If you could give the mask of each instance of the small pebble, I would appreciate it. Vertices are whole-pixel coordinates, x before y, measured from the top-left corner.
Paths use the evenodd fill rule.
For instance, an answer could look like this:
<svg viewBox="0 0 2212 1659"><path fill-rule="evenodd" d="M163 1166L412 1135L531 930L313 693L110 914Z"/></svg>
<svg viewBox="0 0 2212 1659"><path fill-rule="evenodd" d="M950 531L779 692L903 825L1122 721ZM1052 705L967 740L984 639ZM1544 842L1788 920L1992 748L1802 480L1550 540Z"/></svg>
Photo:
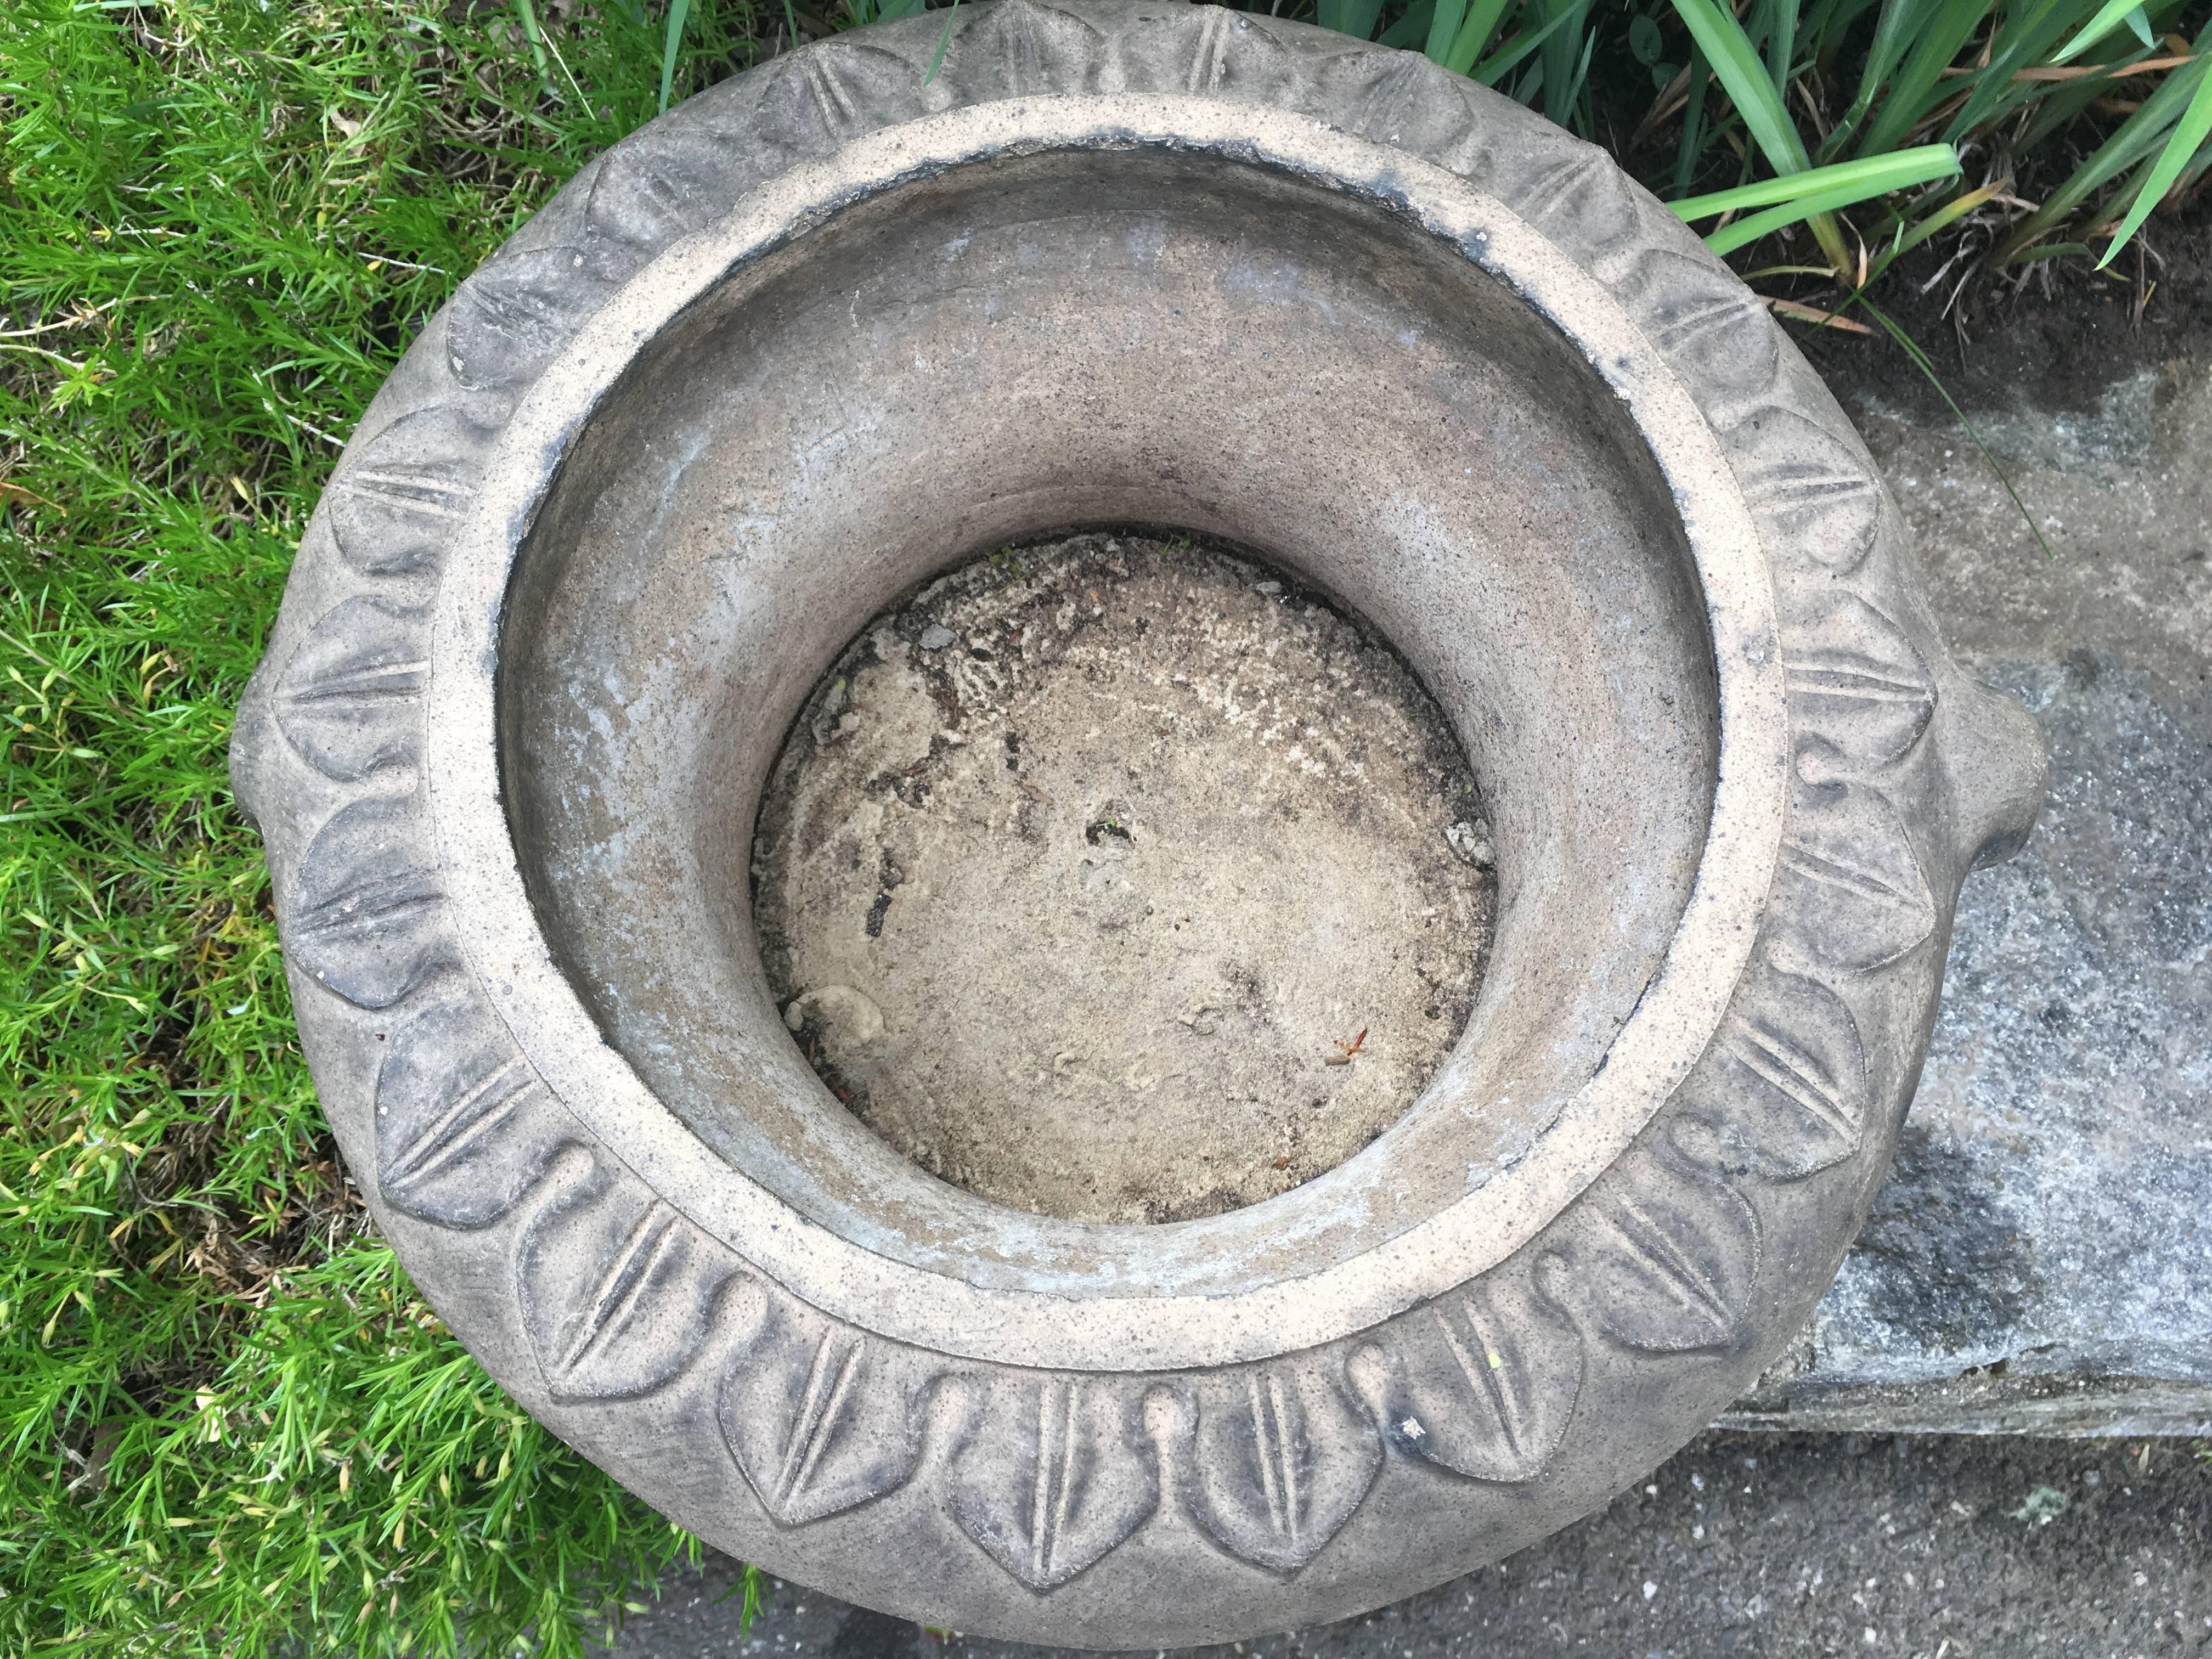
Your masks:
<svg viewBox="0 0 2212 1659"><path fill-rule="evenodd" d="M928 651L940 650L954 643L957 636L951 629L941 624L932 624L921 634L918 642L922 649Z"/></svg>

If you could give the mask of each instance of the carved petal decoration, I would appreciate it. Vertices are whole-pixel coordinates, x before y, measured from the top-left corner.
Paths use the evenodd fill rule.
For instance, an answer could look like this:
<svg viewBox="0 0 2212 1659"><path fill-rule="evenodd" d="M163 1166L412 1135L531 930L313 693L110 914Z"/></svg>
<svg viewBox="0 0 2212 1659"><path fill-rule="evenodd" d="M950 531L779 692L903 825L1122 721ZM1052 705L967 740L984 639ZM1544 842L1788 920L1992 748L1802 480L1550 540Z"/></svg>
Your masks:
<svg viewBox="0 0 2212 1659"><path fill-rule="evenodd" d="M1324 100L1332 106L1352 101L1358 111L1347 125L1351 130L1378 141L1417 150L1443 148L1469 122L1459 88L1464 81L1416 52L1381 58L1370 53L1350 53L1325 61L1317 73Z"/></svg>
<svg viewBox="0 0 2212 1659"><path fill-rule="evenodd" d="M463 1229L487 1225L507 1212L535 1182L561 1142L577 1127L520 1053L489 1008L471 991L432 1005L392 1034L390 1052L379 1073L375 1103L380 1192L387 1203L417 1217Z"/></svg>
<svg viewBox="0 0 2212 1659"><path fill-rule="evenodd" d="M1141 1435L1135 1396L1114 1382L1059 1376L993 1377L969 1434L953 1462L951 1507L957 1523L984 1550L1030 1589L1043 1593L1071 1580L1130 1536L1157 1508L1158 1495L1155 1454Z"/></svg>
<svg viewBox="0 0 2212 1659"><path fill-rule="evenodd" d="M1649 338L1686 379L1733 398L1750 398L1765 391L1774 380L1782 341L1761 305L1735 276L1684 253L1655 248L1639 258L1620 289L1640 311Z"/></svg>
<svg viewBox="0 0 2212 1659"><path fill-rule="evenodd" d="M1563 136L1556 141L1559 156L1515 179L1499 181L1505 201L1550 240L1583 260L1595 261L1632 244L1639 230L1639 216L1626 176L1601 149Z"/></svg>
<svg viewBox="0 0 2212 1659"><path fill-rule="evenodd" d="M1478 1480L1510 1484L1534 1480L1550 1460L1571 1418L1582 1382L1581 1338L1570 1321L1526 1281L1503 1273L1492 1275L1395 1322L1390 1328L1390 1407L1385 1430L1400 1448L1433 1464Z"/></svg>
<svg viewBox="0 0 2212 1659"><path fill-rule="evenodd" d="M1309 1563L1352 1517L1382 1466L1384 1449L1370 1418L1330 1376L1310 1366L1250 1367L1207 1377L1200 1386L1196 1452L1190 1497L1194 1517L1206 1532L1231 1553L1280 1574L1292 1574Z"/></svg>
<svg viewBox="0 0 2212 1659"><path fill-rule="evenodd" d="M1728 1016L1687 1093L1710 1107L1753 1170L1784 1181L1809 1176L1853 1157L1862 1147L1874 1097L1860 1031L1847 1006L1833 991L1812 979L1755 965L1735 1010Z"/></svg>
<svg viewBox="0 0 2212 1659"><path fill-rule="evenodd" d="M610 151L592 183L586 217L592 234L632 250L632 261L641 260L682 236L713 222L728 211L750 171L738 165L734 144L702 134L649 131Z"/></svg>
<svg viewBox="0 0 2212 1659"><path fill-rule="evenodd" d="M1097 68L1105 58L1103 36L1079 16L1028 0L1005 0L963 27L954 41L945 70L956 81L958 97L971 100L1050 92L1063 94L1092 90Z"/></svg>
<svg viewBox="0 0 2212 1659"><path fill-rule="evenodd" d="M1626 1346L1656 1353L1735 1349L1748 1339L1746 1308L1759 1261L1759 1231L1755 1212L1725 1182L1645 1152L1608 1175L1577 1220L1579 1237L1572 1261L1562 1263L1559 1294L1580 1296L1608 1335Z"/></svg>
<svg viewBox="0 0 2212 1659"><path fill-rule="evenodd" d="M845 1510L894 1491L912 1477L923 1450L923 1399L928 1379L902 1350L835 1322L782 1295L773 1294L757 1337L733 1361L723 1383L719 1414L724 1440L748 1482L770 1515L784 1525L799 1524Z"/></svg>
<svg viewBox="0 0 2212 1659"><path fill-rule="evenodd" d="M1897 625L1872 605L1846 594L1826 604L1806 632L1818 643L1789 655L1785 664L1789 696L1802 726L1850 763L1869 770L1888 765L1907 755L1924 735L1936 705L1936 682L1927 662Z"/></svg>
<svg viewBox="0 0 2212 1659"><path fill-rule="evenodd" d="M315 980L363 1008L384 1008L399 1000L453 954L443 923L442 897L428 833L416 797L370 797L341 810L317 836L302 863L290 905L287 948Z"/></svg>
<svg viewBox="0 0 2212 1659"><path fill-rule="evenodd" d="M424 612L369 596L341 604L314 627L288 664L273 702L283 734L302 757L329 778L356 781L381 765L413 763L419 740L417 705L428 677L422 647L428 623Z"/></svg>
<svg viewBox="0 0 2212 1659"><path fill-rule="evenodd" d="M864 132L919 113L921 71L896 53L858 42L835 40L811 45L794 52L776 70L762 100L760 117L770 141L807 154L822 154Z"/></svg>
<svg viewBox="0 0 2212 1659"><path fill-rule="evenodd" d="M1907 831L1888 799L1871 789L1852 787L1797 792L1791 827L1784 844L1774 897L1775 909L1793 923L1791 938L1819 963L1851 971L1868 971L1896 961L1933 934L1936 908Z"/></svg>
<svg viewBox="0 0 2212 1659"><path fill-rule="evenodd" d="M1774 557L1791 563L1800 552L1834 574L1847 574L1859 568L1873 548L1880 526L1881 490L1868 464L1844 439L1795 411L1770 404L1755 410L1723 438L1731 451L1742 454L1757 443L1769 458L1753 462L1743 471L1744 490L1768 538L1780 537L1785 545L1774 550Z"/></svg>
<svg viewBox="0 0 2212 1659"><path fill-rule="evenodd" d="M341 555L355 569L369 575L400 574L425 566L447 544L473 495L488 435L454 408L435 406L406 414L380 432L356 456L350 456L325 495L332 532Z"/></svg>
<svg viewBox="0 0 2212 1659"><path fill-rule="evenodd" d="M479 390L510 390L529 383L565 345L611 290L587 264L585 251L574 246L553 246L499 258L462 286L454 297L447 320L447 348L453 373L463 386Z"/></svg>
<svg viewBox="0 0 2212 1659"><path fill-rule="evenodd" d="M1191 6L1170 12L1164 11L1157 28L1124 33L1116 42L1122 79L1129 90L1182 93L1255 99L1279 95L1296 74L1291 52L1247 15L1215 6Z"/></svg>
<svg viewBox="0 0 2212 1659"><path fill-rule="evenodd" d="M714 1299L736 1267L735 1261L633 1176L605 1167L595 1155L576 1146L556 1158L550 1173L550 1194L525 1228L514 1264L523 1324L552 1397L565 1403L638 1398L669 1382L681 1372L706 1340Z"/></svg>

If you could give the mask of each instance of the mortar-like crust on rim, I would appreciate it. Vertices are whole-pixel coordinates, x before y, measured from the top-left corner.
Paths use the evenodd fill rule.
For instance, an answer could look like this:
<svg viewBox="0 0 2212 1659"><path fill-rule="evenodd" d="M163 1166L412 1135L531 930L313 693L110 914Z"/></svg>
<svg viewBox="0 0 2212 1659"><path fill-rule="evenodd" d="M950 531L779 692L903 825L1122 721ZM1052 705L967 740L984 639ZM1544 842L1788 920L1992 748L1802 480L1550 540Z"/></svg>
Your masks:
<svg viewBox="0 0 2212 1659"><path fill-rule="evenodd" d="M1595 150L1416 57L1201 7L965 6L938 77L925 76L944 23L920 18L803 50L696 100L602 158L465 286L379 396L309 529L269 657L242 711L233 764L267 837L304 1042L336 1131L379 1218L434 1304L523 1404L681 1522L763 1566L944 1625L1032 1639L1119 1645L1218 1639L1370 1607L1514 1549L1589 1509L1705 1423L1802 1323L1864 1212L1926 1047L1951 901L1968 861L2024 833L2034 791L2031 753L1950 667L1905 566L1900 526L1849 424L1751 295ZM1494 197L1507 269L1561 260L1560 289L1612 296L1568 319L1585 339L1616 306L1668 367L1631 394L1678 382L1698 412L1676 453L1726 463L1771 572L1781 657L1721 675L1731 738L1775 715L1773 676L1787 684L1787 739L1758 744L1788 795L1764 918L1723 946L1734 993L1695 1066L1602 1170L1559 1177L1577 1197L1489 1271L1391 1279L1361 1327L1300 1348L1328 1320L1299 1324L1231 1364L1152 1370L972 1358L994 1339L952 1318L906 1342L881 1335L879 1267L794 1294L775 1216L740 1253L654 1189L656 1144L611 1148L587 1119L603 1106L548 1086L494 1010L530 963L455 929L479 878L502 879L500 846L448 891L448 742L426 712L429 655L485 647L493 605L439 590L492 448L548 367L572 355L594 311L684 233L708 231L653 275L714 259L710 228L732 209L812 199L857 154L895 173L897 137L856 147L874 129L959 135L932 111L1000 100L994 118L1012 128L1044 110L1141 110L1231 137L1276 132L1290 157L1435 191L1442 214ZM1045 93L1169 94L1102 106ZM436 837L424 806L426 758L439 796ZM446 625L473 614L474 647Z"/></svg>

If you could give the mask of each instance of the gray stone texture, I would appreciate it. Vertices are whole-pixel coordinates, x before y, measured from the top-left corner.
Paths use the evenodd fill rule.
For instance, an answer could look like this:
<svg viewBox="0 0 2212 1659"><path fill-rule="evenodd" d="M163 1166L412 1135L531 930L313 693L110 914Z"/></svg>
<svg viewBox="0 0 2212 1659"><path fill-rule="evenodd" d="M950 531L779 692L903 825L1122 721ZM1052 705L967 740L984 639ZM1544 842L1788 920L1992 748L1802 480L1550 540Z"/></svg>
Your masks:
<svg viewBox="0 0 2212 1659"><path fill-rule="evenodd" d="M1948 641L1972 672L2019 696L2034 713L2052 757L2051 797L2036 834L2014 861L1969 879L1958 910L1935 1036L1888 1181L1803 1344L1728 1421L1802 1426L2115 1433L2212 1431L2212 371L2196 305L2179 297L2178 324L2140 336L2124 326L2122 306L2081 300L2048 320L2013 320L1963 354L1944 351L1942 370L2051 544L2047 556L1984 458L1933 394L1869 349L1837 351L1830 370L1910 520Z"/></svg>
<svg viewBox="0 0 2212 1659"><path fill-rule="evenodd" d="M303 1043L342 1149L416 1282L517 1401L680 1523L766 1567L975 1632L1095 1644L1224 1638L1382 1604L1496 1559L1592 1510L1750 1387L1809 1315L1876 1190L1926 1044L1959 879L2023 842L2043 799L2042 748L2024 711L1958 672L1905 560L1905 527L1842 412L1742 286L1600 152L1419 58L1210 8L972 6L935 80L933 19L824 41L708 93L602 158L459 291L380 395L313 523L235 737L237 789L266 832ZM745 897L755 802L781 736L844 641L956 553L1055 526L1148 518L1251 545L1368 615L1431 685L1484 785L1500 882L1496 937L1468 1031L1417 1104L1368 1151L1266 1202L1159 1227L1108 1227L995 1206L908 1166L811 1076L761 975Z"/></svg>

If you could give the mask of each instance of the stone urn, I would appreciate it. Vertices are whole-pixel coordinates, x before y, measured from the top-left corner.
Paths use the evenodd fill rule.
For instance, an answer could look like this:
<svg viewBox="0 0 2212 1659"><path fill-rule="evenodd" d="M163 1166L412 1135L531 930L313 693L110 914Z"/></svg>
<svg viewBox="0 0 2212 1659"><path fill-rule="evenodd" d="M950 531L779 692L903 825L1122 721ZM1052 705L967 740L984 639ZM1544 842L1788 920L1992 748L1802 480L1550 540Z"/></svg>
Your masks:
<svg viewBox="0 0 2212 1659"><path fill-rule="evenodd" d="M2041 748L2024 710L1967 681L1945 655L1896 512L1845 417L1754 296L1601 152L1426 60L1262 16L1182 3L994 2L935 14L816 43L697 96L589 166L453 296L377 396L312 521L233 750L238 797L264 832L304 1045L337 1139L379 1223L434 1307L520 1403L677 1522L769 1571L938 1626L1041 1643L1145 1648L1224 1640L1368 1609L1502 1557L1601 1504L1707 1424L1804 1326L1881 1182L1928 1042L1959 884L2027 836L2043 793ZM1225 1212L1150 1226L1023 1212L924 1173L868 1130L811 1071L765 981L749 913L748 859L763 781L816 681L869 617L968 556L1057 527L1169 526L1244 547L1371 621L1435 697L1481 785L1496 848L1496 936L1463 1036L1389 1132L1303 1185Z"/></svg>

